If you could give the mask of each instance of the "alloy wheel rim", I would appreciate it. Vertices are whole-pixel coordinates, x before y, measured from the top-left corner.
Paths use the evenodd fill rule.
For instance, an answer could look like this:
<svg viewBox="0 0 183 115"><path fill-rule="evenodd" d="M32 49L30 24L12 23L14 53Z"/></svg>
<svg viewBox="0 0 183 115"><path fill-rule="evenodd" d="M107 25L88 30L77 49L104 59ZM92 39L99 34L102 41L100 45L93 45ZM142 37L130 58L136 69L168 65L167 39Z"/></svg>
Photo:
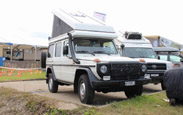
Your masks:
<svg viewBox="0 0 183 115"><path fill-rule="evenodd" d="M86 90L85 83L82 82L80 85L80 94L82 101L85 97Z"/></svg>
<svg viewBox="0 0 183 115"><path fill-rule="evenodd" d="M50 89L52 89L53 83L53 81L51 77L49 80L49 85Z"/></svg>

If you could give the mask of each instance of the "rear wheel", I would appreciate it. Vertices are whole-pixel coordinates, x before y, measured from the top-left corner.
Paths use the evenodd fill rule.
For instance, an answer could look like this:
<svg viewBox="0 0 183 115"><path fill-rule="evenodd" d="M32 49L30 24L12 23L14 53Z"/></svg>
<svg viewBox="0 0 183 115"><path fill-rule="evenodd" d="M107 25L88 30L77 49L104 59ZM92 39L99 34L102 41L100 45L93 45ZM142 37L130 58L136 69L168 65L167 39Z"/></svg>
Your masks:
<svg viewBox="0 0 183 115"><path fill-rule="evenodd" d="M78 94L81 102L87 104L91 104L93 102L94 96L94 91L91 86L89 80L88 75L84 74L85 75L81 75L78 81Z"/></svg>
<svg viewBox="0 0 183 115"><path fill-rule="evenodd" d="M170 105L175 106L176 100L172 98L170 100Z"/></svg>
<svg viewBox="0 0 183 115"><path fill-rule="evenodd" d="M143 91L143 87L144 86L140 85L139 86L127 87L125 91L125 96L126 94L127 98L132 98L137 96L141 96Z"/></svg>
<svg viewBox="0 0 183 115"><path fill-rule="evenodd" d="M58 85L57 81L54 80L52 74L50 73L48 77L48 88L51 93L56 93L58 90Z"/></svg>

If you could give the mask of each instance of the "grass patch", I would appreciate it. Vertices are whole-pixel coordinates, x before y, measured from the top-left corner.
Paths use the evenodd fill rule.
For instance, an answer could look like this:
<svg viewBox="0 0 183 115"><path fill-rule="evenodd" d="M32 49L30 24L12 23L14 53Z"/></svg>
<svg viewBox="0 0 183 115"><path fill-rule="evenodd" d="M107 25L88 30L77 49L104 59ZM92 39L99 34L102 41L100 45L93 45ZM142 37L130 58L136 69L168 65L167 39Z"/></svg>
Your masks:
<svg viewBox="0 0 183 115"><path fill-rule="evenodd" d="M0 81L8 81L21 80L36 79L40 79L47 78L45 77L46 73L41 71L42 70L32 70L32 73L31 70L16 70L4 69L0 69Z"/></svg>
<svg viewBox="0 0 183 115"><path fill-rule="evenodd" d="M4 88L0 88L0 114L35 114L56 115L86 115L127 115L163 115L161 114L170 115L182 115L183 113L183 104L181 105L172 106L168 103L163 100L163 99L167 99L165 92L163 92L151 95L150 96L146 95L140 96L132 99L126 100L119 102L114 102L109 105L110 106L103 107L97 108L99 107L94 107L90 108L81 106L77 109L69 111L67 110L58 110L56 107L56 103L58 103L58 100L56 100L40 96L34 95L30 93L21 92L11 89Z"/></svg>
<svg viewBox="0 0 183 115"><path fill-rule="evenodd" d="M80 115L84 114L85 110L86 112L88 108L86 107L82 107L82 106L77 109L68 111L69 110L60 110L56 108L57 106L58 100L51 99L43 96L34 95L30 93L23 92L17 91L13 89L0 87L0 115L2 114L6 114L17 115L17 114L24 115L24 114L27 115Z"/></svg>
<svg viewBox="0 0 183 115"><path fill-rule="evenodd" d="M137 115L143 115L141 114L148 115L159 115L163 114L168 115L182 115L183 113L183 105L179 105L174 107L170 106L171 105L163 100L163 99L167 99L165 92L160 92L162 93L154 94L149 96L145 95L141 96L128 100L127 100L120 102L114 102L109 106L104 108L98 109L96 110L95 114L116 114L120 114Z"/></svg>

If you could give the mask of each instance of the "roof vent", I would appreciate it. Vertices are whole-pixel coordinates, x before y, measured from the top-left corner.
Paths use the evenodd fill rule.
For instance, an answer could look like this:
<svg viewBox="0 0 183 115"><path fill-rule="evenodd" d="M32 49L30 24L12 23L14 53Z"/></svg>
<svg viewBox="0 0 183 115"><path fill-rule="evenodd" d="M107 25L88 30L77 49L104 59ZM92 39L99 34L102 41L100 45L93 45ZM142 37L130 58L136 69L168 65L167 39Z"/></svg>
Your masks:
<svg viewBox="0 0 183 115"><path fill-rule="evenodd" d="M137 32L125 32L124 36L125 36L126 39L137 40L143 39L142 38L142 34Z"/></svg>

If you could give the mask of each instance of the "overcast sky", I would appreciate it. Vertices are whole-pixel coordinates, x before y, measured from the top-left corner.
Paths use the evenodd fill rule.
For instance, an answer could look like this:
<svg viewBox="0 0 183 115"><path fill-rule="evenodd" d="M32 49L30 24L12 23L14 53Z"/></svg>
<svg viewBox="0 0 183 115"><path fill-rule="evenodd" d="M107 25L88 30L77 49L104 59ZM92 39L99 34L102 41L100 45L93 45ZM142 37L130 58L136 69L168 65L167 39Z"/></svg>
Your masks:
<svg viewBox="0 0 183 115"><path fill-rule="evenodd" d="M106 23L122 31L135 31L140 32L144 35L159 35L177 42L183 44L182 30L183 30L183 0L0 0L0 37L8 37L10 38L15 36L16 39L21 38L26 38L30 39L34 37L35 38L43 38L47 39L48 36L51 36L52 26L53 20L53 16L51 12L54 9L59 8L63 9L65 8L69 8L73 10L78 10L86 13L93 16L93 12L97 11L106 14Z"/></svg>

